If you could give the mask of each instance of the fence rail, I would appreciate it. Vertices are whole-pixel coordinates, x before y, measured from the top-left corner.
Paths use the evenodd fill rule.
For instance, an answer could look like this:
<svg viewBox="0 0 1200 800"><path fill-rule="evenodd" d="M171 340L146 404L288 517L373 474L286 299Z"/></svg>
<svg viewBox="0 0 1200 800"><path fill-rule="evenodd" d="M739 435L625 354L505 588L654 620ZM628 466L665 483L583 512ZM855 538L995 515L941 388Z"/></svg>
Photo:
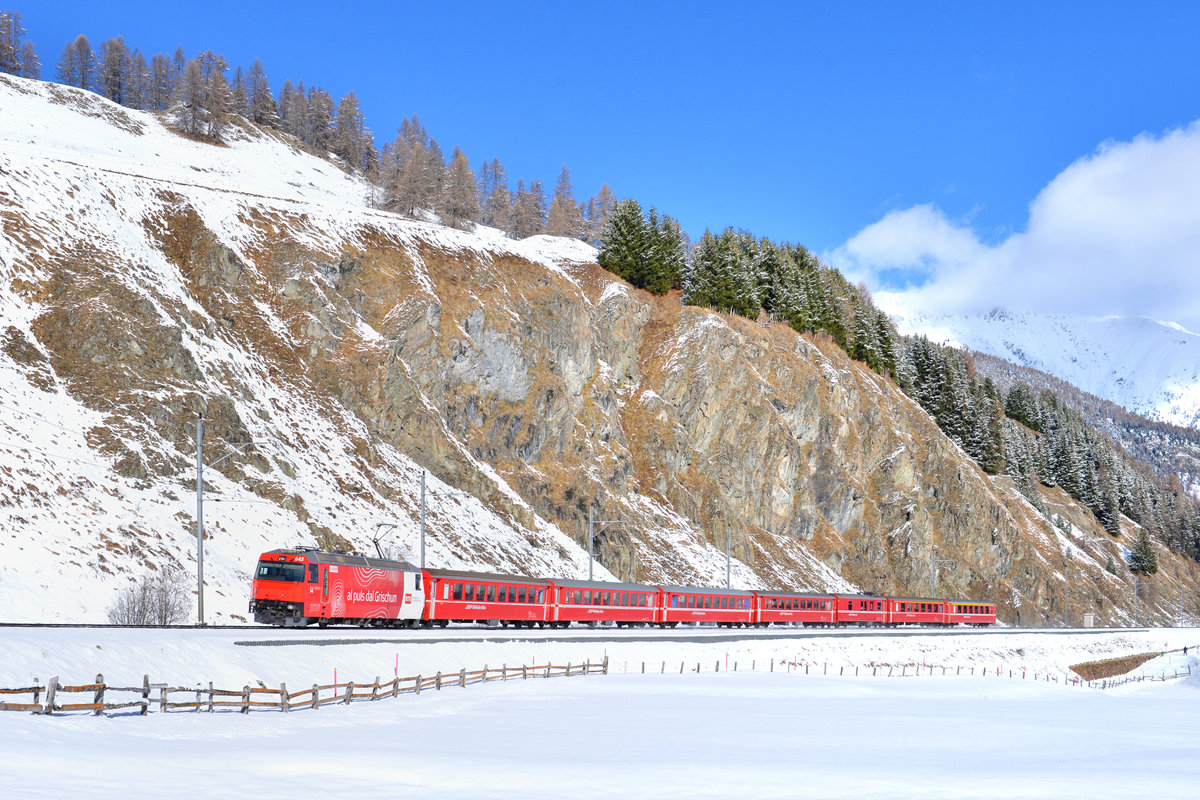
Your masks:
<svg viewBox="0 0 1200 800"><path fill-rule="evenodd" d="M289 712L301 709L318 709L324 705L371 701L451 687L465 687L488 682L611 674L608 656L603 661L561 665L521 666L451 671L379 681L318 684L291 692L284 682L278 688L246 685L237 690L203 687L173 687L163 683L152 683L146 675L141 686L129 687L109 686L99 674L93 684L63 685L55 675L44 685L0 689L0 696L31 695L31 702L0 702L0 711L22 711L48 715L75 712L100 713L134 708L143 716L157 706L158 712L235 710L241 713L263 710ZM785 659L770 659L765 670L807 675L897 678L955 676L1029 680L1106 690L1130 683L1171 680L1193 675L1191 664L1155 675L1142 674L1087 680L1065 669L1055 672L1001 664L956 666L916 663L896 664L878 663L850 666ZM680 662L678 673L708 671L706 662ZM713 672L738 671L739 663L726 658L723 671L721 659L713 663ZM92 702L59 703L64 695L92 693ZM118 702L105 701L114 694L136 695L134 699ZM676 672L672 662L661 661L660 673ZM640 673L653 672L653 664L640 661ZM624 662L621 672L630 673L630 662ZM757 660L751 660L750 670L758 671Z"/></svg>
<svg viewBox="0 0 1200 800"><path fill-rule="evenodd" d="M102 675L97 675L94 683L78 685L61 684L57 676L50 678L46 684L0 690L0 695L14 696L31 695L31 702L0 702L0 711L21 711L48 715L76 712L87 712L96 715L109 711L137 709L140 715L147 715L156 705L158 712L235 710L241 713L263 710L289 712L300 709L318 709L324 705L372 701L452 687L464 687L488 682L586 676L608 673L608 657L601 661L561 665L521 666L479 669L401 677L381 682L378 676L370 683L355 682L319 684L292 692L284 682L278 688L246 685L237 690L215 688L211 682L206 687L177 687L162 683L152 683L148 675L144 676L142 686L120 687L106 684ZM70 694L92 694L92 702L59 702ZM108 701L114 694L135 695L134 699L117 702ZM170 700L172 695L189 699Z"/></svg>

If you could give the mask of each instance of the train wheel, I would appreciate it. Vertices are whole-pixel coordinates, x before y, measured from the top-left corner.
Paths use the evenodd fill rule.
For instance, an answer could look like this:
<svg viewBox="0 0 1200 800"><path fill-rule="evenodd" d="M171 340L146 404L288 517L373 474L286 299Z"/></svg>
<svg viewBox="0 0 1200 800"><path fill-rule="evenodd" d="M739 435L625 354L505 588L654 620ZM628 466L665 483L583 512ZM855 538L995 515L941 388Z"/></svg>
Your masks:
<svg viewBox="0 0 1200 800"><path fill-rule="evenodd" d="M318 628L325 628L328 624L328 619L322 618L317 621Z"/></svg>

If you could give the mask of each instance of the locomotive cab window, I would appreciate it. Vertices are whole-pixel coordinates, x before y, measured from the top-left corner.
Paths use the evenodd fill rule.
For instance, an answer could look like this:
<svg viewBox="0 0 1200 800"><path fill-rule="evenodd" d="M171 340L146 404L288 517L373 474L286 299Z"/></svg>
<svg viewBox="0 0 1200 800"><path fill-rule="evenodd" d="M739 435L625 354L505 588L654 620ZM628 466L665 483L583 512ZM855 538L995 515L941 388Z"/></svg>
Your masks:
<svg viewBox="0 0 1200 800"><path fill-rule="evenodd" d="M257 579L287 582L304 582L306 572L304 564L260 561L256 575Z"/></svg>

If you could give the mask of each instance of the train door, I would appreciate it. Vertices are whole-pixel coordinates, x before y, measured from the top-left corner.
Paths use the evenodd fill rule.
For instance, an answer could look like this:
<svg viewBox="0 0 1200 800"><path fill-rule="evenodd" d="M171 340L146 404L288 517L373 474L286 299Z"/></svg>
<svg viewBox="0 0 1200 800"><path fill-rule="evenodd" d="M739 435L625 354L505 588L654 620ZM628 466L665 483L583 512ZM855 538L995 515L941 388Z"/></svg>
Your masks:
<svg viewBox="0 0 1200 800"><path fill-rule="evenodd" d="M307 572L305 586L304 616L317 616L320 611L320 591L319 564L306 564Z"/></svg>

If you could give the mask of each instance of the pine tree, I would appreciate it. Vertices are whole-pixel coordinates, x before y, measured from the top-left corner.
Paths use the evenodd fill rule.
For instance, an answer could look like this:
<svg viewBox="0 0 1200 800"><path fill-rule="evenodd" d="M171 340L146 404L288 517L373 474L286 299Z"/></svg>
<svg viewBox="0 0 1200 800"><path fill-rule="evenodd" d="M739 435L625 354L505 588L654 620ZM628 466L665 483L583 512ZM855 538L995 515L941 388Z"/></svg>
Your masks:
<svg viewBox="0 0 1200 800"><path fill-rule="evenodd" d="M646 266L650 259L653 242L652 234L639 204L634 199L624 199L615 205L602 236L597 260L600 266L637 286L643 285Z"/></svg>
<svg viewBox="0 0 1200 800"><path fill-rule="evenodd" d="M137 109L145 109L149 107L150 97L150 76L148 63L140 50L135 48L129 56L129 71L127 89L127 106Z"/></svg>
<svg viewBox="0 0 1200 800"><path fill-rule="evenodd" d="M594 245L599 247L611 213L616 204L616 198L607 184L603 184L598 193L590 199L587 205L588 209L587 218L587 241Z"/></svg>
<svg viewBox="0 0 1200 800"><path fill-rule="evenodd" d="M250 120L252 116L250 108L250 98L247 75L240 65L236 67L232 86L232 96L231 113L240 116L244 119Z"/></svg>
<svg viewBox="0 0 1200 800"><path fill-rule="evenodd" d="M129 105L127 95L130 67L128 50L122 36L116 36L102 42L98 68L98 91L105 97L119 104Z"/></svg>
<svg viewBox="0 0 1200 800"><path fill-rule="evenodd" d="M438 207L442 220L445 224L458 228L468 228L473 221L479 218L480 214L476 191L475 176L469 166L469 162L460 149L456 146L442 186Z"/></svg>
<svg viewBox="0 0 1200 800"><path fill-rule="evenodd" d="M41 76L41 62L36 52L33 42L29 41L25 41L22 45L20 58L21 64L21 76L28 79L38 80Z"/></svg>
<svg viewBox="0 0 1200 800"><path fill-rule="evenodd" d="M555 191L547 212L546 233L552 236L577 237L584 233L584 225L574 198L573 188L568 168L564 164L556 183Z"/></svg>
<svg viewBox="0 0 1200 800"><path fill-rule="evenodd" d="M517 239L522 239L543 233L545 229L546 201L542 185L539 180L533 180L527 189L522 181L519 181L518 190L513 212L512 236Z"/></svg>
<svg viewBox="0 0 1200 800"><path fill-rule="evenodd" d="M64 48L57 70L58 81L63 84L89 90L93 89L96 78L96 68L95 55L86 36L81 34Z"/></svg>
<svg viewBox="0 0 1200 800"><path fill-rule="evenodd" d="M272 128L278 128L281 124L278 105L270 90L269 80L263 65L259 59L255 59L249 74L249 98L251 117L256 124Z"/></svg>
<svg viewBox="0 0 1200 800"><path fill-rule="evenodd" d="M0 10L0 73L15 75L22 75L22 38L26 31L21 25L19 14L13 11Z"/></svg>
<svg viewBox="0 0 1200 800"><path fill-rule="evenodd" d="M332 151L340 157L354 170L365 170L365 156L370 139L370 135L365 126L364 119L355 94L351 91L341 99L338 104L335 128L332 139Z"/></svg>
<svg viewBox="0 0 1200 800"><path fill-rule="evenodd" d="M151 57L149 68L148 97L145 108L156 110L161 110L167 108L174 90L175 82L175 74L170 61L164 54L158 53Z"/></svg>
<svg viewBox="0 0 1200 800"><path fill-rule="evenodd" d="M1142 528L1134 545L1130 552L1129 559L1129 568L1131 572L1145 576L1154 575L1158 570L1157 557L1147 531Z"/></svg>

